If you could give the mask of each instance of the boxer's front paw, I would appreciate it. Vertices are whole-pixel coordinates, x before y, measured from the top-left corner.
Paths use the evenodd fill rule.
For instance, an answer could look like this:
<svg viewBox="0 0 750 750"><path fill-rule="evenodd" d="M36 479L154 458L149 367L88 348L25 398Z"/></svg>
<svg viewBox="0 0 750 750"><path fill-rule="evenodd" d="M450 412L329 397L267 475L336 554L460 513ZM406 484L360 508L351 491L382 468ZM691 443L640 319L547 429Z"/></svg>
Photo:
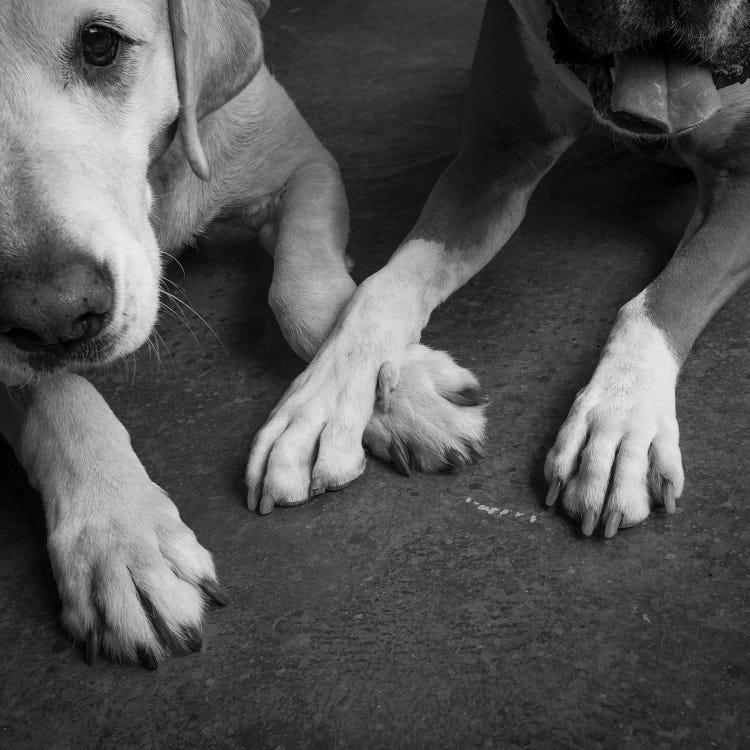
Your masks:
<svg viewBox="0 0 750 750"><path fill-rule="evenodd" d="M478 381L470 371L461 367L446 353L419 344L408 347L400 361L384 365L379 373L376 407L364 433L364 443L373 454L384 461L392 461L400 473L408 476L412 470L431 472L447 470L471 463L481 456L486 422Z"/></svg>
<svg viewBox="0 0 750 750"><path fill-rule="evenodd" d="M684 481L675 408L675 389L679 365L663 333L644 314L640 301L636 300L622 309L591 381L578 395L546 461L545 475L550 486L546 504L554 505L561 493L565 510L574 518L581 521L583 534L589 536L601 522L608 537L614 536L619 528L637 525L649 515L653 501L663 504L668 512L675 512L675 501L682 493Z"/></svg>
<svg viewBox="0 0 750 750"><path fill-rule="evenodd" d="M60 511L50 521L48 548L62 603L62 624L75 639L84 644L86 661L91 665L99 652L117 661L138 662L152 670L167 653L181 654L200 650L204 611L209 603L226 604L226 598L218 584L211 555L198 543L194 534L181 520L175 506L159 487L151 482L139 466L127 476L104 476L98 484L79 489L75 496L55 504Z"/></svg>
<svg viewBox="0 0 750 750"><path fill-rule="evenodd" d="M412 470L436 471L472 462L480 455L485 422L477 381L469 371L460 367L447 355L417 344L407 347L402 356L382 366L367 366L360 357L319 357L292 385L255 439L247 467L248 507L267 514L276 506L298 505L317 495L345 487L361 475L365 468L363 441L376 456L395 463L401 473L407 474Z"/></svg>

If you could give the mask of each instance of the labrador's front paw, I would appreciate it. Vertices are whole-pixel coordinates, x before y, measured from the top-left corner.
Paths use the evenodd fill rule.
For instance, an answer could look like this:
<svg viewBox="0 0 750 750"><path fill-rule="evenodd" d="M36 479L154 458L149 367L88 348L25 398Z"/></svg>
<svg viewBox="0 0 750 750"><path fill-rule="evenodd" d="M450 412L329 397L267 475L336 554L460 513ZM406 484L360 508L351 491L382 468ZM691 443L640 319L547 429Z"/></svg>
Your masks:
<svg viewBox="0 0 750 750"><path fill-rule="evenodd" d="M62 601L62 623L71 636L85 645L86 662L92 664L100 652L115 660L139 662L148 669L154 669L166 654L183 654L201 649L204 611L209 603L226 604L226 597L218 584L211 555L198 543L194 534L181 520L175 504L139 470L137 479L124 484L104 478L99 485L79 489L88 493L87 497L68 498L58 518L51 520L48 546L53 569Z"/></svg>
<svg viewBox="0 0 750 750"><path fill-rule="evenodd" d="M247 498L248 508L267 515L275 506L293 506L306 502L311 497L346 487L364 472L366 463L362 443L362 435L374 402L377 366L356 353L340 352L334 346L328 355L319 354L308 367L291 385L254 439L246 469Z"/></svg>
<svg viewBox="0 0 750 750"><path fill-rule="evenodd" d="M408 476L412 470L434 472L459 467L473 462L481 455L485 430L484 404L480 396L479 384L473 373L457 364L448 354L417 344L407 348L400 362L384 365L380 372L376 407L364 433L364 443L377 458L393 462L400 473Z"/></svg>
<svg viewBox="0 0 750 750"><path fill-rule="evenodd" d="M668 512L675 512L675 498L680 498L684 483L675 406L675 389L679 365L664 335L645 315L635 300L622 310L591 381L578 395L546 461L545 474L550 486L546 504L553 505L562 492L564 509L574 518L581 521L583 534L589 536L601 521L608 537L614 536L619 528L637 525L649 515L653 501L663 504Z"/></svg>
<svg viewBox="0 0 750 750"><path fill-rule="evenodd" d="M417 344L407 347L400 358L379 366L356 354L320 356L294 382L255 439L247 467L248 507L266 514L276 506L299 505L314 496L344 488L362 474L366 466L362 442L377 456L393 463L406 475L412 470L435 471L473 462L480 454L485 422L477 381L469 371L458 366L448 355Z"/></svg>

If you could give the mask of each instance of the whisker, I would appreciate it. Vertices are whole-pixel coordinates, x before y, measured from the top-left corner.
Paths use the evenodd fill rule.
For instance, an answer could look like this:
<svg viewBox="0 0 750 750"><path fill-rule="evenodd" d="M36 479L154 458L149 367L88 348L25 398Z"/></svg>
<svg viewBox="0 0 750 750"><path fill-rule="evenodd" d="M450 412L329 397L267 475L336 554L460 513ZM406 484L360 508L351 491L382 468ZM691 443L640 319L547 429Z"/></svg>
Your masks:
<svg viewBox="0 0 750 750"><path fill-rule="evenodd" d="M169 260L177 265L181 272L183 277L187 275L184 267L181 263L178 257L168 252L162 250L162 255L168 258ZM165 278L164 281L171 281Z"/></svg>
<svg viewBox="0 0 750 750"><path fill-rule="evenodd" d="M159 342L163 345L172 364L174 370L176 370L175 362L172 354L165 340L161 334L156 326L155 326L153 330L153 334L155 338L155 341ZM166 375L166 369L163 370L165 377Z"/></svg>
<svg viewBox="0 0 750 750"><path fill-rule="evenodd" d="M201 343L185 316L180 313L179 311L172 308L165 302L163 302L161 308L163 310L183 324L188 330L199 349L202 355L205 355L205 351Z"/></svg>
<svg viewBox="0 0 750 750"><path fill-rule="evenodd" d="M162 293L173 301L182 306L196 317L210 332L225 352L229 352L216 331L200 313L199 313L186 301L181 299L162 287Z"/></svg>

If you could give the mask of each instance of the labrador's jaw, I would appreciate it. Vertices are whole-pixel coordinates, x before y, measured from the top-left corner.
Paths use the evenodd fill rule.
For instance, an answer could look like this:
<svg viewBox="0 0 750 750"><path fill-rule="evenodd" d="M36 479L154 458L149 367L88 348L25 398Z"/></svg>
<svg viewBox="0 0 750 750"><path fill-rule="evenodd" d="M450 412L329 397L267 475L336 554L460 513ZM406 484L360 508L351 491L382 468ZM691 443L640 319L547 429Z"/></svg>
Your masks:
<svg viewBox="0 0 750 750"><path fill-rule="evenodd" d="M210 554L197 541L194 534L181 520L174 504L151 480L130 446L129 436L93 387L78 376L64 374L48 378L36 388L21 431L19 456L44 501L48 532L48 548L62 603L62 622L67 631L86 646L86 660L92 662L100 651L117 660L138 661L152 669L166 653L184 653L200 649L203 615L209 602L225 603Z"/></svg>
<svg viewBox="0 0 750 750"><path fill-rule="evenodd" d="M647 318L641 295L622 309L591 382L579 393L546 461L545 474L550 485L549 504L553 504L562 491L564 508L574 518L583 521L583 532L589 536L600 522L605 525L607 536L613 536L618 528L636 525L649 515L653 500L664 504L668 512L674 512L674 500L682 494L684 480L675 407L675 392L679 363L663 332Z"/></svg>

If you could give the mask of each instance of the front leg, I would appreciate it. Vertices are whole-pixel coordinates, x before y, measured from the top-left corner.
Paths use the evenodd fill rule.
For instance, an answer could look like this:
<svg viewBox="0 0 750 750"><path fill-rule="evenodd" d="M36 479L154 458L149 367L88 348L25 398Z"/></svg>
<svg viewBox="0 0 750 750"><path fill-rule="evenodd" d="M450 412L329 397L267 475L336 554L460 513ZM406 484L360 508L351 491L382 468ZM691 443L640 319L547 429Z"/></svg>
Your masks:
<svg viewBox="0 0 750 750"><path fill-rule="evenodd" d="M50 559L62 602L62 622L67 632L84 644L87 662L92 663L100 651L116 660L139 661L152 670L167 652L184 653L200 649L203 614L208 602L226 603L225 596L218 585L211 556L197 541L192 531L181 522L177 509L161 489L152 482L131 447L128 434L90 382L75 375L65 374L47 377L24 389L0 389L0 415L3 432L44 502Z"/></svg>
<svg viewBox="0 0 750 750"><path fill-rule="evenodd" d="M429 414L438 431L453 424L450 408L473 407L464 436L449 453L441 451L431 459L439 466L471 460L483 431L483 417L477 405L477 380L448 360L416 362L418 371L434 373L423 382L411 376L409 366L398 366L408 360L407 349L416 344L432 310L485 265L504 244L522 220L528 199L537 183L573 139L567 137L539 143L520 140L502 145L484 144L465 148L443 175L433 191L418 224L385 268L364 282L345 305L330 334L304 373L295 380L255 440L247 470L248 504L266 513L276 504L294 504L326 491L340 489L364 471L363 437L378 455L391 457L406 474L413 459L379 412L372 418L377 389L384 408L405 382L414 383L398 419L414 423L414 416L439 399L448 405ZM292 498L278 489L290 486L289 477L294 477ZM391 404L379 411L388 414L395 407Z"/></svg>
<svg viewBox="0 0 750 750"><path fill-rule="evenodd" d="M673 258L656 280L620 311L590 384L579 393L546 461L545 474L550 486L547 503L553 506L562 492L563 504L569 515L582 521L582 533L590 536L601 521L607 537L614 536L619 528L638 524L649 515L653 500L664 505L667 512L675 512L675 500L682 494L684 482L675 405L675 389L679 371L694 342L715 313L750 276L750 178L732 172L703 167L698 171L699 193L695 215Z"/></svg>

